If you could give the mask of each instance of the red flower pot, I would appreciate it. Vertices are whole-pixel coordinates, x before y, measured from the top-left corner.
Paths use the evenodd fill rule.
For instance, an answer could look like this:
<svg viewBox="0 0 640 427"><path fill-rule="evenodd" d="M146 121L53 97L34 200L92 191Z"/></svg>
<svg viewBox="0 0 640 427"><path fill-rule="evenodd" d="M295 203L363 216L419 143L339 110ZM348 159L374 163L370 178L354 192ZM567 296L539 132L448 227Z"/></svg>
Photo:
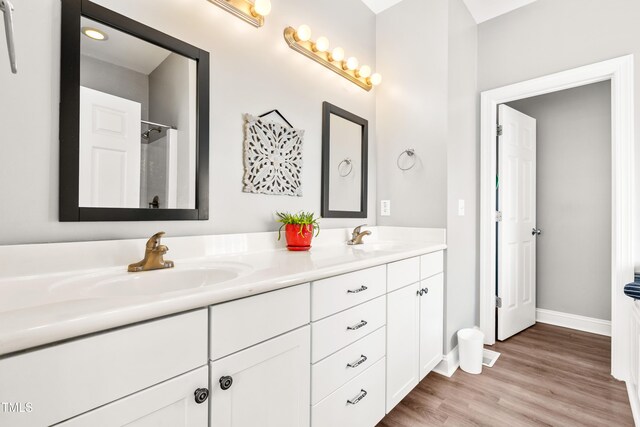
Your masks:
<svg viewBox="0 0 640 427"><path fill-rule="evenodd" d="M309 250L311 247L311 243L314 232L314 226L312 225L287 224L285 228L285 232L288 250L301 251Z"/></svg>

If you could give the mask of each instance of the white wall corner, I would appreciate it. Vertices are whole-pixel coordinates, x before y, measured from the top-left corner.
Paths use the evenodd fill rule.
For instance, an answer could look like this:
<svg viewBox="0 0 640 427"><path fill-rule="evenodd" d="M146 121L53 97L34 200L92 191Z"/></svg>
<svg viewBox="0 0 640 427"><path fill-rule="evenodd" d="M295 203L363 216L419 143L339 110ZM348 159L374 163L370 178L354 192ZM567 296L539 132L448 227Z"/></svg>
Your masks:
<svg viewBox="0 0 640 427"><path fill-rule="evenodd" d="M536 311L536 321L539 322L577 330L607 336L611 336L611 321L593 318L572 314L537 308Z"/></svg>
<svg viewBox="0 0 640 427"><path fill-rule="evenodd" d="M442 361L434 368L433 372L447 377L451 377L459 367L459 357L458 346L456 345L449 353L444 356Z"/></svg>

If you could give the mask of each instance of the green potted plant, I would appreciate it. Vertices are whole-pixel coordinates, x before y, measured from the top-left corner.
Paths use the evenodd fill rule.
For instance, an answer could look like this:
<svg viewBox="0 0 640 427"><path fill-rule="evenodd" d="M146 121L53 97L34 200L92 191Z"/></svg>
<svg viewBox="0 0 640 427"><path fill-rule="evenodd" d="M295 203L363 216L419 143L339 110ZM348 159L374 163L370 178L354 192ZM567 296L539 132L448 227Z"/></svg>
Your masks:
<svg viewBox="0 0 640 427"><path fill-rule="evenodd" d="M311 247L311 241L314 235L317 236L320 230L318 219L313 212L299 212L294 214L287 212L276 212L278 222L282 223L278 233L278 240L281 240L281 234L283 227L285 230L285 235L288 249L294 251L308 251Z"/></svg>

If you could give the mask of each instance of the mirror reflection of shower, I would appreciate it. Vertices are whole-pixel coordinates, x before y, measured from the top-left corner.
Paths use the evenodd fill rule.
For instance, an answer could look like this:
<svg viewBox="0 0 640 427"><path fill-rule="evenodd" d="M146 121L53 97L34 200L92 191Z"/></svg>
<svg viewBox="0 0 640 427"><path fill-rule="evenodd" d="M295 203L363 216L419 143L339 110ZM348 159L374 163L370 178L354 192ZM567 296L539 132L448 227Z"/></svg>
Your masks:
<svg viewBox="0 0 640 427"><path fill-rule="evenodd" d="M176 208L177 136L178 130L170 125L141 120L141 165L140 169L141 177L140 205L151 209L166 208Z"/></svg>

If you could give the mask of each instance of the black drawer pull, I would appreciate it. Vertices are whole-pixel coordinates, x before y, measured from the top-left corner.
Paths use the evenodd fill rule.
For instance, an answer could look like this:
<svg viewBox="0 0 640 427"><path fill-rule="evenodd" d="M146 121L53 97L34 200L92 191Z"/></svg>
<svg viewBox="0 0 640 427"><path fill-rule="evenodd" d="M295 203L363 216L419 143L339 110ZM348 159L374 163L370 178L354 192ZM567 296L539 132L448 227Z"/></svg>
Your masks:
<svg viewBox="0 0 640 427"><path fill-rule="evenodd" d="M367 321L363 320L362 321L355 325L347 327L347 330L357 330L367 325L368 323Z"/></svg>
<svg viewBox="0 0 640 427"><path fill-rule="evenodd" d="M351 368L355 368L359 366L363 363L367 361L367 357L365 355L361 355L361 356L357 361L350 363L347 364L347 367Z"/></svg>
<svg viewBox="0 0 640 427"><path fill-rule="evenodd" d="M356 294L367 290L369 288L363 285L359 288L351 290L347 290L347 294L348 293Z"/></svg>
<svg viewBox="0 0 640 427"><path fill-rule="evenodd" d="M367 396L367 392L363 389L361 389L361 392L354 398L350 400L347 400L347 403L353 405L355 405L360 402L363 398Z"/></svg>
<svg viewBox="0 0 640 427"><path fill-rule="evenodd" d="M222 376L219 380L220 388L223 390L227 390L232 386L233 382L233 378L230 376Z"/></svg>
<svg viewBox="0 0 640 427"><path fill-rule="evenodd" d="M195 390L194 395L195 401L197 404L201 404L205 402L208 398L209 394L209 390L206 388L199 388Z"/></svg>

